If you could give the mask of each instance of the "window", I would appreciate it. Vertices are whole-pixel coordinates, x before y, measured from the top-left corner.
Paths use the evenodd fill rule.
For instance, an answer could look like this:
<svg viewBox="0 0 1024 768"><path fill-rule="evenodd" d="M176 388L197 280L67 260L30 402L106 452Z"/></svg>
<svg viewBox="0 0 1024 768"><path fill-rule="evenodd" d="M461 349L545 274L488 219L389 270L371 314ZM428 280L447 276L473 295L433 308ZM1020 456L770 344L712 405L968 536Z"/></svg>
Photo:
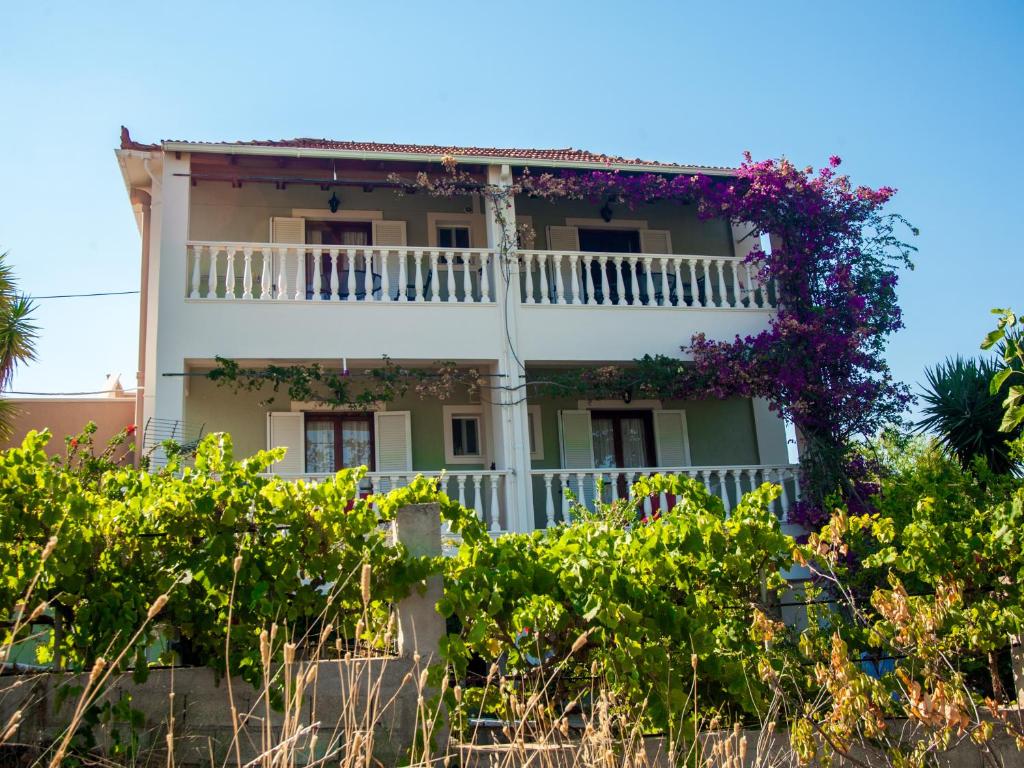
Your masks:
<svg viewBox="0 0 1024 768"><path fill-rule="evenodd" d="M540 406L533 405L528 407L528 434L530 453L531 460L542 460L544 456L541 410Z"/></svg>
<svg viewBox="0 0 1024 768"><path fill-rule="evenodd" d="M326 221L306 220L306 243L330 246L366 246L372 243L372 222ZM321 284L317 287L313 285L315 275L314 254L307 251L305 258L306 299L311 299L315 290L319 290L322 299L327 300L331 299L331 264L329 251L325 250L318 254L321 262ZM340 290L346 292L349 257L342 253L335 268L338 273ZM366 256L356 264L355 283L361 293L364 289ZM375 275L374 290L379 280Z"/></svg>
<svg viewBox="0 0 1024 768"><path fill-rule="evenodd" d="M633 410L623 411L591 411L591 420L595 466L602 468L638 468L652 466L655 460L654 439L651 411Z"/></svg>
<svg viewBox="0 0 1024 768"><path fill-rule="evenodd" d="M453 225L438 225L437 230L437 243L440 248L451 249L470 249L470 230L469 226ZM465 262L464 255L455 255L454 264L456 268L463 266ZM448 264L448 258L444 255L440 255L438 259L438 265L444 265Z"/></svg>
<svg viewBox="0 0 1024 768"><path fill-rule="evenodd" d="M481 457L480 444L480 419L476 416L456 416L451 419L452 439L452 454L457 457Z"/></svg>
<svg viewBox="0 0 1024 768"><path fill-rule="evenodd" d="M447 464L486 464L488 460L483 425L482 407L478 405L464 405L462 406L443 406L445 458Z"/></svg>
<svg viewBox="0 0 1024 768"><path fill-rule="evenodd" d="M439 225L437 229L437 238L438 246L442 248L470 248L470 228L467 226Z"/></svg>
<svg viewBox="0 0 1024 768"><path fill-rule="evenodd" d="M342 469L366 465L371 472L374 468L374 435L372 414L358 413L337 414L333 413L307 413L305 417L305 437L306 471L310 473L332 473Z"/></svg>

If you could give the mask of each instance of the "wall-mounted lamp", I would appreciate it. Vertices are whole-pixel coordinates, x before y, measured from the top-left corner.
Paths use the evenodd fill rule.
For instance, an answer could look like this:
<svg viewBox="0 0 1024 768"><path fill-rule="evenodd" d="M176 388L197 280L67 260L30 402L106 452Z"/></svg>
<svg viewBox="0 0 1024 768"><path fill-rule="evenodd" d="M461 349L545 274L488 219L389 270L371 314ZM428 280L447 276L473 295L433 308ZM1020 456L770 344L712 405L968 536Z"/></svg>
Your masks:
<svg viewBox="0 0 1024 768"><path fill-rule="evenodd" d="M607 223L611 222L613 215L613 211L611 207L610 201L606 201L604 205L599 209L599 213L602 219Z"/></svg>
<svg viewBox="0 0 1024 768"><path fill-rule="evenodd" d="M335 213L338 211L341 201L337 196L336 193L332 193L331 197L328 201L328 205L331 213Z"/></svg>

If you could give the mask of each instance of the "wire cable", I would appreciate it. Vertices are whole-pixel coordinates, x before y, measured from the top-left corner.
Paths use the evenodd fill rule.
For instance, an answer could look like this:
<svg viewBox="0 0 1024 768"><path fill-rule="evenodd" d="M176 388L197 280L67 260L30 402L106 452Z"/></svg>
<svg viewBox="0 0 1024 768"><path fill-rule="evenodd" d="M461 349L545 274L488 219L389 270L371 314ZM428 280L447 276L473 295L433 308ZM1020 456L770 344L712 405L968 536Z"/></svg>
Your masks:
<svg viewBox="0 0 1024 768"><path fill-rule="evenodd" d="M34 301L37 300L56 299L75 298L132 295L139 294L140 290L130 290L126 291L117 291L71 294L64 294L36 296L30 295L27 297Z"/></svg>
<svg viewBox="0 0 1024 768"><path fill-rule="evenodd" d="M42 396L70 396L100 394L108 394L113 390L105 389L103 390L71 392L40 392L20 391L10 390L0 393L0 395L9 395ZM122 392L127 393L131 393L137 391L137 387L130 389L123 389Z"/></svg>

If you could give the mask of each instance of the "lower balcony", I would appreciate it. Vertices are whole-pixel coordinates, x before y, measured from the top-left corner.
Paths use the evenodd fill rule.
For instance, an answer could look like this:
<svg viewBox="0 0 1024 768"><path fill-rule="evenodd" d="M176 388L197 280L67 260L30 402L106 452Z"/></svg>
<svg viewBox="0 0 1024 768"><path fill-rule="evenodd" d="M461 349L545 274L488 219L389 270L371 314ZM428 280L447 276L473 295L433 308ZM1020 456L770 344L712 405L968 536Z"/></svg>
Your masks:
<svg viewBox="0 0 1024 768"><path fill-rule="evenodd" d="M275 447L287 448L284 459L271 467L272 473L287 478L323 479L346 467L368 467L361 493L382 493L410 482L417 475L437 478L442 490L478 515L492 533L549 527L571 519L571 496L592 509L599 498L606 502L630 496L635 480L658 473L687 475L720 498L727 513L734 509L742 495L768 481L783 487L773 511L785 523L800 492L795 465L789 464L784 425L763 403L746 399L640 400L593 400L537 395L508 413L485 384L472 392L460 384L441 396L422 397L412 390L367 409L293 400L267 387L235 392L199 375L189 376L183 416L190 429L231 433L236 457ZM643 499L640 507L646 516L675 505L668 494ZM528 454L506 431L515 419L525 419ZM355 367L349 372L355 396L367 380L368 369ZM473 377L495 373L494 362L472 365ZM536 369L537 375L553 376L553 369Z"/></svg>

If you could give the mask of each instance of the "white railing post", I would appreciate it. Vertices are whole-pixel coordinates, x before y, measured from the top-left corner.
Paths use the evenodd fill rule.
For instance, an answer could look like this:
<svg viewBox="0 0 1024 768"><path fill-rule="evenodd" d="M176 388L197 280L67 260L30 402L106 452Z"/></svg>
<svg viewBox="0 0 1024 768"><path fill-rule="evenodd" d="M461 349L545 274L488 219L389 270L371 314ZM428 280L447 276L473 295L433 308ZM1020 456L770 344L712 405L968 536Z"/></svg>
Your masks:
<svg viewBox="0 0 1024 768"><path fill-rule="evenodd" d="M499 490L500 475L493 474L489 476L490 496L490 529L492 533L496 533L501 530L500 521Z"/></svg>
<svg viewBox="0 0 1024 768"><path fill-rule="evenodd" d="M330 277L330 295L329 300L341 299L340 288L339 271L340 267L339 260L339 252L337 248L332 248L329 252L329 258L331 274Z"/></svg>
<svg viewBox="0 0 1024 768"><path fill-rule="evenodd" d="M484 506L482 500L482 476L478 474L472 475L473 489L473 509L477 516L482 522L486 522L484 515Z"/></svg>
<svg viewBox="0 0 1024 768"><path fill-rule="evenodd" d="M552 487L553 473L545 473L543 476L544 485L545 507L546 523L548 528L555 526L554 513L554 500L552 496L553 491Z"/></svg>
<svg viewBox="0 0 1024 768"><path fill-rule="evenodd" d="M305 289L306 278L305 261L305 247L298 246L294 248L296 255L296 283L294 295L294 300L306 300Z"/></svg>
<svg viewBox="0 0 1024 768"><path fill-rule="evenodd" d="M691 296L689 306L703 306L700 301L699 292L699 286L697 281L695 263L695 259L689 257L687 261L690 280Z"/></svg>
<svg viewBox="0 0 1024 768"><path fill-rule="evenodd" d="M200 298L199 287L201 276L201 248L197 246L187 247L187 252L191 254L192 261L191 270L191 282L189 298L196 299Z"/></svg>
<svg viewBox="0 0 1024 768"><path fill-rule="evenodd" d="M574 253L569 258L570 279L573 295L571 303L574 305L581 305L582 286L581 284L582 276L579 271L580 261L579 254Z"/></svg>
<svg viewBox="0 0 1024 768"><path fill-rule="evenodd" d="M390 250L386 248L381 248L377 256L380 260L381 288L381 295L380 300L384 302L392 302L390 279L390 271L388 262L391 254Z"/></svg>
<svg viewBox="0 0 1024 768"><path fill-rule="evenodd" d="M540 304L550 304L550 298L547 274L547 254L541 253L538 258L539 260L539 266L538 270L540 289Z"/></svg>
<svg viewBox="0 0 1024 768"><path fill-rule="evenodd" d="M277 300L286 300L290 297L288 296L287 273L287 262L288 248L277 248L276 253L278 264L277 291Z"/></svg>
<svg viewBox="0 0 1024 768"><path fill-rule="evenodd" d="M602 254L598 258L600 272L601 286L601 301L597 303L603 305L611 305L610 292L610 286L606 267L608 258L606 255Z"/></svg>
<svg viewBox="0 0 1024 768"><path fill-rule="evenodd" d="M446 251L445 256L447 267L446 273L447 303L455 303L457 300L454 274L455 270L455 251Z"/></svg>
<svg viewBox="0 0 1024 768"><path fill-rule="evenodd" d="M657 306L655 295L653 276L653 271L655 262L654 258L643 257L642 262L645 273L645 281L647 293L647 306Z"/></svg>
<svg viewBox="0 0 1024 768"><path fill-rule="evenodd" d="M438 271L439 255L439 251L428 251L430 262L430 275L431 297L430 301L433 303L440 302L439 277Z"/></svg>
<svg viewBox="0 0 1024 768"><path fill-rule="evenodd" d="M418 249L413 251L413 266L415 271L414 278L414 288L415 292L414 299L415 303L422 303L424 300L424 284L422 270L422 262L423 252Z"/></svg>
<svg viewBox="0 0 1024 768"><path fill-rule="evenodd" d="M524 304L535 304L532 270L534 256L530 253L522 253L521 255L524 272Z"/></svg>
<svg viewBox="0 0 1024 768"><path fill-rule="evenodd" d="M313 270L311 298L312 301L322 301L322 259L323 253L318 249L314 249L313 254Z"/></svg>
<svg viewBox="0 0 1024 768"><path fill-rule="evenodd" d="M404 302L410 301L408 294L408 268L407 264L408 254L403 248L395 252L399 260L398 281L398 294L397 301Z"/></svg>
<svg viewBox="0 0 1024 768"><path fill-rule="evenodd" d="M557 296L556 303L560 305L566 305L564 282L562 272L562 265L563 257L561 253L557 252L552 254L552 267L555 279L555 288Z"/></svg>
<svg viewBox="0 0 1024 768"><path fill-rule="evenodd" d="M253 252L252 248L247 247L243 249L243 292L242 299L253 299L252 287L253 283L252 262L252 256Z"/></svg>
<svg viewBox="0 0 1024 768"><path fill-rule="evenodd" d="M486 303L491 303L489 266L493 266L496 271L500 268L493 253L486 251L480 251L480 288L481 296L480 301ZM468 291L466 301L470 300Z"/></svg>
<svg viewBox="0 0 1024 768"><path fill-rule="evenodd" d="M208 278L207 294L206 298L210 299L214 299L218 298L218 258L220 247L212 245L208 248L210 259Z"/></svg>

